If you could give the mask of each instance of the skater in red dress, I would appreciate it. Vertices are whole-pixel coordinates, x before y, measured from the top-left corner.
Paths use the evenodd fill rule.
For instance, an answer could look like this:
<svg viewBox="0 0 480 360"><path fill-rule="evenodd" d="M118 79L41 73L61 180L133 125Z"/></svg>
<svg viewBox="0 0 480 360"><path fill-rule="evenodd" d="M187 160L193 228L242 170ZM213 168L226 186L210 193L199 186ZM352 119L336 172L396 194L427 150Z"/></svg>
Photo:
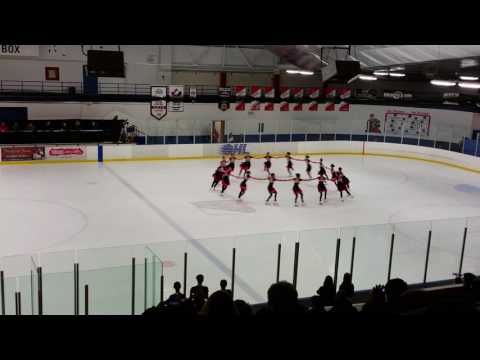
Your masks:
<svg viewBox="0 0 480 360"><path fill-rule="evenodd" d="M213 181L211 185L211 189L216 189L216 187L221 180L222 180L223 174L223 168L222 166L218 166L214 174L212 175L213 177Z"/></svg>
<svg viewBox="0 0 480 360"><path fill-rule="evenodd" d="M244 158L244 163L243 161L240 165L240 169L239 176L243 175L242 174L242 172L246 172L246 171L250 170L251 164L251 157L248 153Z"/></svg>
<svg viewBox="0 0 480 360"><path fill-rule="evenodd" d="M292 176L292 171L294 170L292 161L291 154L290 152L287 152L285 158L286 156L287 162L287 170L290 176L291 174Z"/></svg>
<svg viewBox="0 0 480 360"><path fill-rule="evenodd" d="M239 201L241 198L245 193L247 189L247 182L250 177L250 171L247 171L245 174L243 179L240 185L240 192L238 196Z"/></svg>
<svg viewBox="0 0 480 360"><path fill-rule="evenodd" d="M271 163L271 157L269 152L268 151L265 157L266 161L264 163L264 171L266 171L269 175L270 173L270 169L272 164Z"/></svg>
<svg viewBox="0 0 480 360"><path fill-rule="evenodd" d="M229 157L229 162L227 166L232 169L232 173L233 172L235 167L235 163L236 157L232 155L232 156Z"/></svg>
<svg viewBox="0 0 480 360"><path fill-rule="evenodd" d="M350 185L350 180L347 178L343 172L342 167L339 167L337 173L337 174L342 176L343 178L343 182L344 182L347 189L349 190L350 188L349 183Z"/></svg>
<svg viewBox="0 0 480 360"><path fill-rule="evenodd" d="M303 192L300 187L299 185L301 181L303 181L300 176L301 175L297 173L295 178L293 179L294 183L293 187L293 191L295 195L295 206L299 206L297 205L298 195L302 196L301 197L302 204L303 202L304 204Z"/></svg>
<svg viewBox="0 0 480 360"><path fill-rule="evenodd" d="M327 197L326 179L324 175L322 175L319 171L319 175L318 180L319 180L317 188L320 194L320 198L319 201L321 205L322 203L322 198L324 194L324 201L326 201Z"/></svg>
<svg viewBox="0 0 480 360"><path fill-rule="evenodd" d="M232 171L233 170L229 167L224 167L223 171L222 182L222 189L221 194L223 195L225 191L228 187L230 185L230 181L229 177Z"/></svg>
<svg viewBox="0 0 480 360"><path fill-rule="evenodd" d="M336 183L338 191L340 192L340 195L341 201L344 201L343 196L343 191L344 191L349 195L347 196L351 196L351 194L348 189L347 190L345 179L344 181L344 176L340 175L339 175L337 179L337 183Z"/></svg>
<svg viewBox="0 0 480 360"><path fill-rule="evenodd" d="M309 155L306 155L305 157L305 161L307 166L306 168L306 172L310 179L312 178L311 173L312 168L311 163L311 161Z"/></svg>
<svg viewBox="0 0 480 360"><path fill-rule="evenodd" d="M269 197L266 199L266 203L268 203L272 196L274 195L274 202L277 202L277 191L274 187L274 182L276 181L275 174L273 173L271 174L270 174L268 178L269 184L267 189L269 193Z"/></svg>
<svg viewBox="0 0 480 360"><path fill-rule="evenodd" d="M331 174L331 178L330 179L334 182L338 181L337 180L338 173L337 172L335 169L335 165L333 164L331 164L330 167Z"/></svg>
<svg viewBox="0 0 480 360"><path fill-rule="evenodd" d="M319 175L324 176L328 181L328 177L326 169L323 163L323 159L321 157L319 165Z"/></svg>

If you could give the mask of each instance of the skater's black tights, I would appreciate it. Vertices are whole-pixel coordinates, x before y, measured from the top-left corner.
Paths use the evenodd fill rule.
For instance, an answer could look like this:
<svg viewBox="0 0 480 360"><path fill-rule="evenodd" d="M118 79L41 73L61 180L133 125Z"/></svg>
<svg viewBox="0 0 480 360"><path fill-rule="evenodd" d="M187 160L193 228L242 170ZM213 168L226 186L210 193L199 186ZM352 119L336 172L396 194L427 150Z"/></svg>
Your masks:
<svg viewBox="0 0 480 360"><path fill-rule="evenodd" d="M214 180L212 183L211 188L214 188L215 189L218 184L218 181Z"/></svg>
<svg viewBox="0 0 480 360"><path fill-rule="evenodd" d="M238 196L239 199L244 195L245 191L240 191L239 195Z"/></svg>
<svg viewBox="0 0 480 360"><path fill-rule="evenodd" d="M228 188L226 187L228 186L224 185L223 184L221 193L225 193L223 192Z"/></svg>
<svg viewBox="0 0 480 360"><path fill-rule="evenodd" d="M325 197L324 197L326 201L327 196L326 192L320 192L320 201L322 201L323 194L325 194Z"/></svg>
<svg viewBox="0 0 480 360"><path fill-rule="evenodd" d="M277 201L277 193L270 193L270 194L266 201L268 202L271 198L273 194L274 196L274 200Z"/></svg>

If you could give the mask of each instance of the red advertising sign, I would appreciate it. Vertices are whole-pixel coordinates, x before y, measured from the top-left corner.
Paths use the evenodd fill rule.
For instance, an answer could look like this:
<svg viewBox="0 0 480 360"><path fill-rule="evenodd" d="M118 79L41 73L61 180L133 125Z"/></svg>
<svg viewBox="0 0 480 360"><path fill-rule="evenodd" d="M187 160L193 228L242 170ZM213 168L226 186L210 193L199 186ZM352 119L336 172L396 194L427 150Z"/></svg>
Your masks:
<svg viewBox="0 0 480 360"><path fill-rule="evenodd" d="M68 147L48 147L46 155L47 159L86 159L86 148L81 146L70 146Z"/></svg>
<svg viewBox="0 0 480 360"><path fill-rule="evenodd" d="M1 150L1 157L2 161L22 161L41 160L45 159L45 147L31 146L20 146L16 147L3 147Z"/></svg>

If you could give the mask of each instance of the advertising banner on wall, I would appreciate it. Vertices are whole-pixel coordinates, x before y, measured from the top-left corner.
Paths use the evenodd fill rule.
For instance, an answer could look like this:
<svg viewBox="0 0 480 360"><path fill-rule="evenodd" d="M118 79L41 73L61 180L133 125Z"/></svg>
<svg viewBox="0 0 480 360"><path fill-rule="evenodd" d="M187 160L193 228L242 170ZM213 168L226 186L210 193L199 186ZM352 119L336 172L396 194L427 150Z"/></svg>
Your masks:
<svg viewBox="0 0 480 360"><path fill-rule="evenodd" d="M268 87L264 87L264 90L265 98L274 98L275 96L275 92L273 87L267 86Z"/></svg>
<svg viewBox="0 0 480 360"><path fill-rule="evenodd" d="M308 104L308 110L311 111L318 111L319 105L318 107L318 103L317 101L313 101Z"/></svg>
<svg viewBox="0 0 480 360"><path fill-rule="evenodd" d="M390 134L397 135L412 136L429 136L430 124L431 117L430 113L422 112L416 112L397 110L390 110L385 112L384 130Z"/></svg>
<svg viewBox="0 0 480 360"><path fill-rule="evenodd" d="M327 111L335 111L335 103L333 102L327 102L326 101L324 110Z"/></svg>
<svg viewBox="0 0 480 360"><path fill-rule="evenodd" d="M168 111L173 112L183 112L184 110L184 104L183 100L184 94L184 86L182 85L169 85L168 88L169 103L168 104Z"/></svg>
<svg viewBox="0 0 480 360"><path fill-rule="evenodd" d="M17 146L13 147L2 147L1 152L1 157L2 161L24 161L41 160L45 160L45 147L37 146Z"/></svg>
<svg viewBox="0 0 480 360"><path fill-rule="evenodd" d="M399 91L384 91L383 96L385 98L397 100L409 100L413 99L413 95L414 94L403 91L397 90Z"/></svg>
<svg viewBox="0 0 480 360"><path fill-rule="evenodd" d="M266 102L264 106L264 111L273 111L274 109L274 103L270 102Z"/></svg>
<svg viewBox="0 0 480 360"><path fill-rule="evenodd" d="M39 45L14 45L0 44L0 56L5 56L28 57L35 57L39 56Z"/></svg>
<svg viewBox="0 0 480 360"><path fill-rule="evenodd" d="M262 87L258 86L251 86L251 97L256 98L260 98L262 95Z"/></svg>
<svg viewBox="0 0 480 360"><path fill-rule="evenodd" d="M302 111L303 109L303 104L301 103L296 103L294 104L293 105L293 111Z"/></svg>
<svg viewBox="0 0 480 360"><path fill-rule="evenodd" d="M351 96L351 89L349 88L340 88L339 91L339 95L340 99L345 100L345 99L349 99Z"/></svg>
<svg viewBox="0 0 480 360"><path fill-rule="evenodd" d="M320 88L316 87L315 88L311 88L308 90L309 98L312 99L318 99L320 95Z"/></svg>
<svg viewBox="0 0 480 360"><path fill-rule="evenodd" d="M234 88L234 92L236 97L246 97L247 91L247 90L246 86L235 86Z"/></svg>
<svg viewBox="0 0 480 360"><path fill-rule="evenodd" d="M189 94L190 98L195 99L197 96L197 88L195 87L190 87L189 92Z"/></svg>
<svg viewBox="0 0 480 360"><path fill-rule="evenodd" d="M235 104L235 110L238 111L245 111L245 103L244 101L240 101Z"/></svg>
<svg viewBox="0 0 480 360"><path fill-rule="evenodd" d="M331 99L336 97L336 89L334 88L328 87L326 88L325 89L325 97Z"/></svg>
<svg viewBox="0 0 480 360"><path fill-rule="evenodd" d="M291 98L290 97L290 88L286 87L281 87L280 90L280 98L285 99Z"/></svg>
<svg viewBox="0 0 480 360"><path fill-rule="evenodd" d="M293 88L292 90L293 96L295 99L299 99L303 98L303 94L304 94L303 88Z"/></svg>
<svg viewBox="0 0 480 360"><path fill-rule="evenodd" d="M260 102L258 101L252 101L250 104L250 111L259 111L260 109Z"/></svg>
<svg viewBox="0 0 480 360"><path fill-rule="evenodd" d="M289 111L289 103L285 101L284 101L280 103L280 111Z"/></svg>
<svg viewBox="0 0 480 360"><path fill-rule="evenodd" d="M339 106L338 111L343 111L348 112L350 109L350 104L344 101L343 101L341 102L340 102Z"/></svg>
<svg viewBox="0 0 480 360"><path fill-rule="evenodd" d="M76 159L81 160L87 158L86 153L86 146L66 146L64 147L46 147L46 159L55 159L59 160L68 159Z"/></svg>

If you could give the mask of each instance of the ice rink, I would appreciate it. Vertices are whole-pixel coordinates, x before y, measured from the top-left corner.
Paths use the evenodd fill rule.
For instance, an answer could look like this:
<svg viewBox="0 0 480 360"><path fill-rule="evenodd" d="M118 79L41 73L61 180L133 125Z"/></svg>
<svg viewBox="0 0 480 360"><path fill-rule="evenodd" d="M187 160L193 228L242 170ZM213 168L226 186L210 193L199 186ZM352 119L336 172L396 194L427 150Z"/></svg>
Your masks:
<svg viewBox="0 0 480 360"><path fill-rule="evenodd" d="M217 160L181 160L28 165L0 166L0 257L22 254L44 254L50 252L149 244L151 249L165 264L166 287L169 293L172 281L182 279L184 251L189 253L189 286L193 285L195 273L205 272L207 286L216 289L221 278L230 279L232 248L236 247L236 296L253 303L265 300L267 287L275 280L278 244L282 243L281 278L292 281L294 242L300 241L299 278L299 296L311 296L326 276L333 273L337 237L341 239L339 276L350 269L352 240L356 236L354 282L358 289L385 282L392 232L396 235L391 277L401 276L409 282L421 282L423 277L428 230L433 229L428 276L429 280L449 278L458 268L464 228L467 223L468 233L463 270L480 273L480 195L480 176L474 173L428 162L383 157L345 156L324 156L324 163L341 166L350 180L353 197L341 202L334 186L329 182L328 202L320 206L315 181L303 183L306 205L294 208L291 182L277 182L278 205L266 205L267 185L265 181L250 180L243 201L236 201L240 181L234 178L224 197L209 189ZM281 177L286 177L285 159L274 159L272 171ZM253 160L252 175L264 177L263 160ZM305 177L305 163L294 162L295 169ZM313 164L315 174L319 165Z"/></svg>

